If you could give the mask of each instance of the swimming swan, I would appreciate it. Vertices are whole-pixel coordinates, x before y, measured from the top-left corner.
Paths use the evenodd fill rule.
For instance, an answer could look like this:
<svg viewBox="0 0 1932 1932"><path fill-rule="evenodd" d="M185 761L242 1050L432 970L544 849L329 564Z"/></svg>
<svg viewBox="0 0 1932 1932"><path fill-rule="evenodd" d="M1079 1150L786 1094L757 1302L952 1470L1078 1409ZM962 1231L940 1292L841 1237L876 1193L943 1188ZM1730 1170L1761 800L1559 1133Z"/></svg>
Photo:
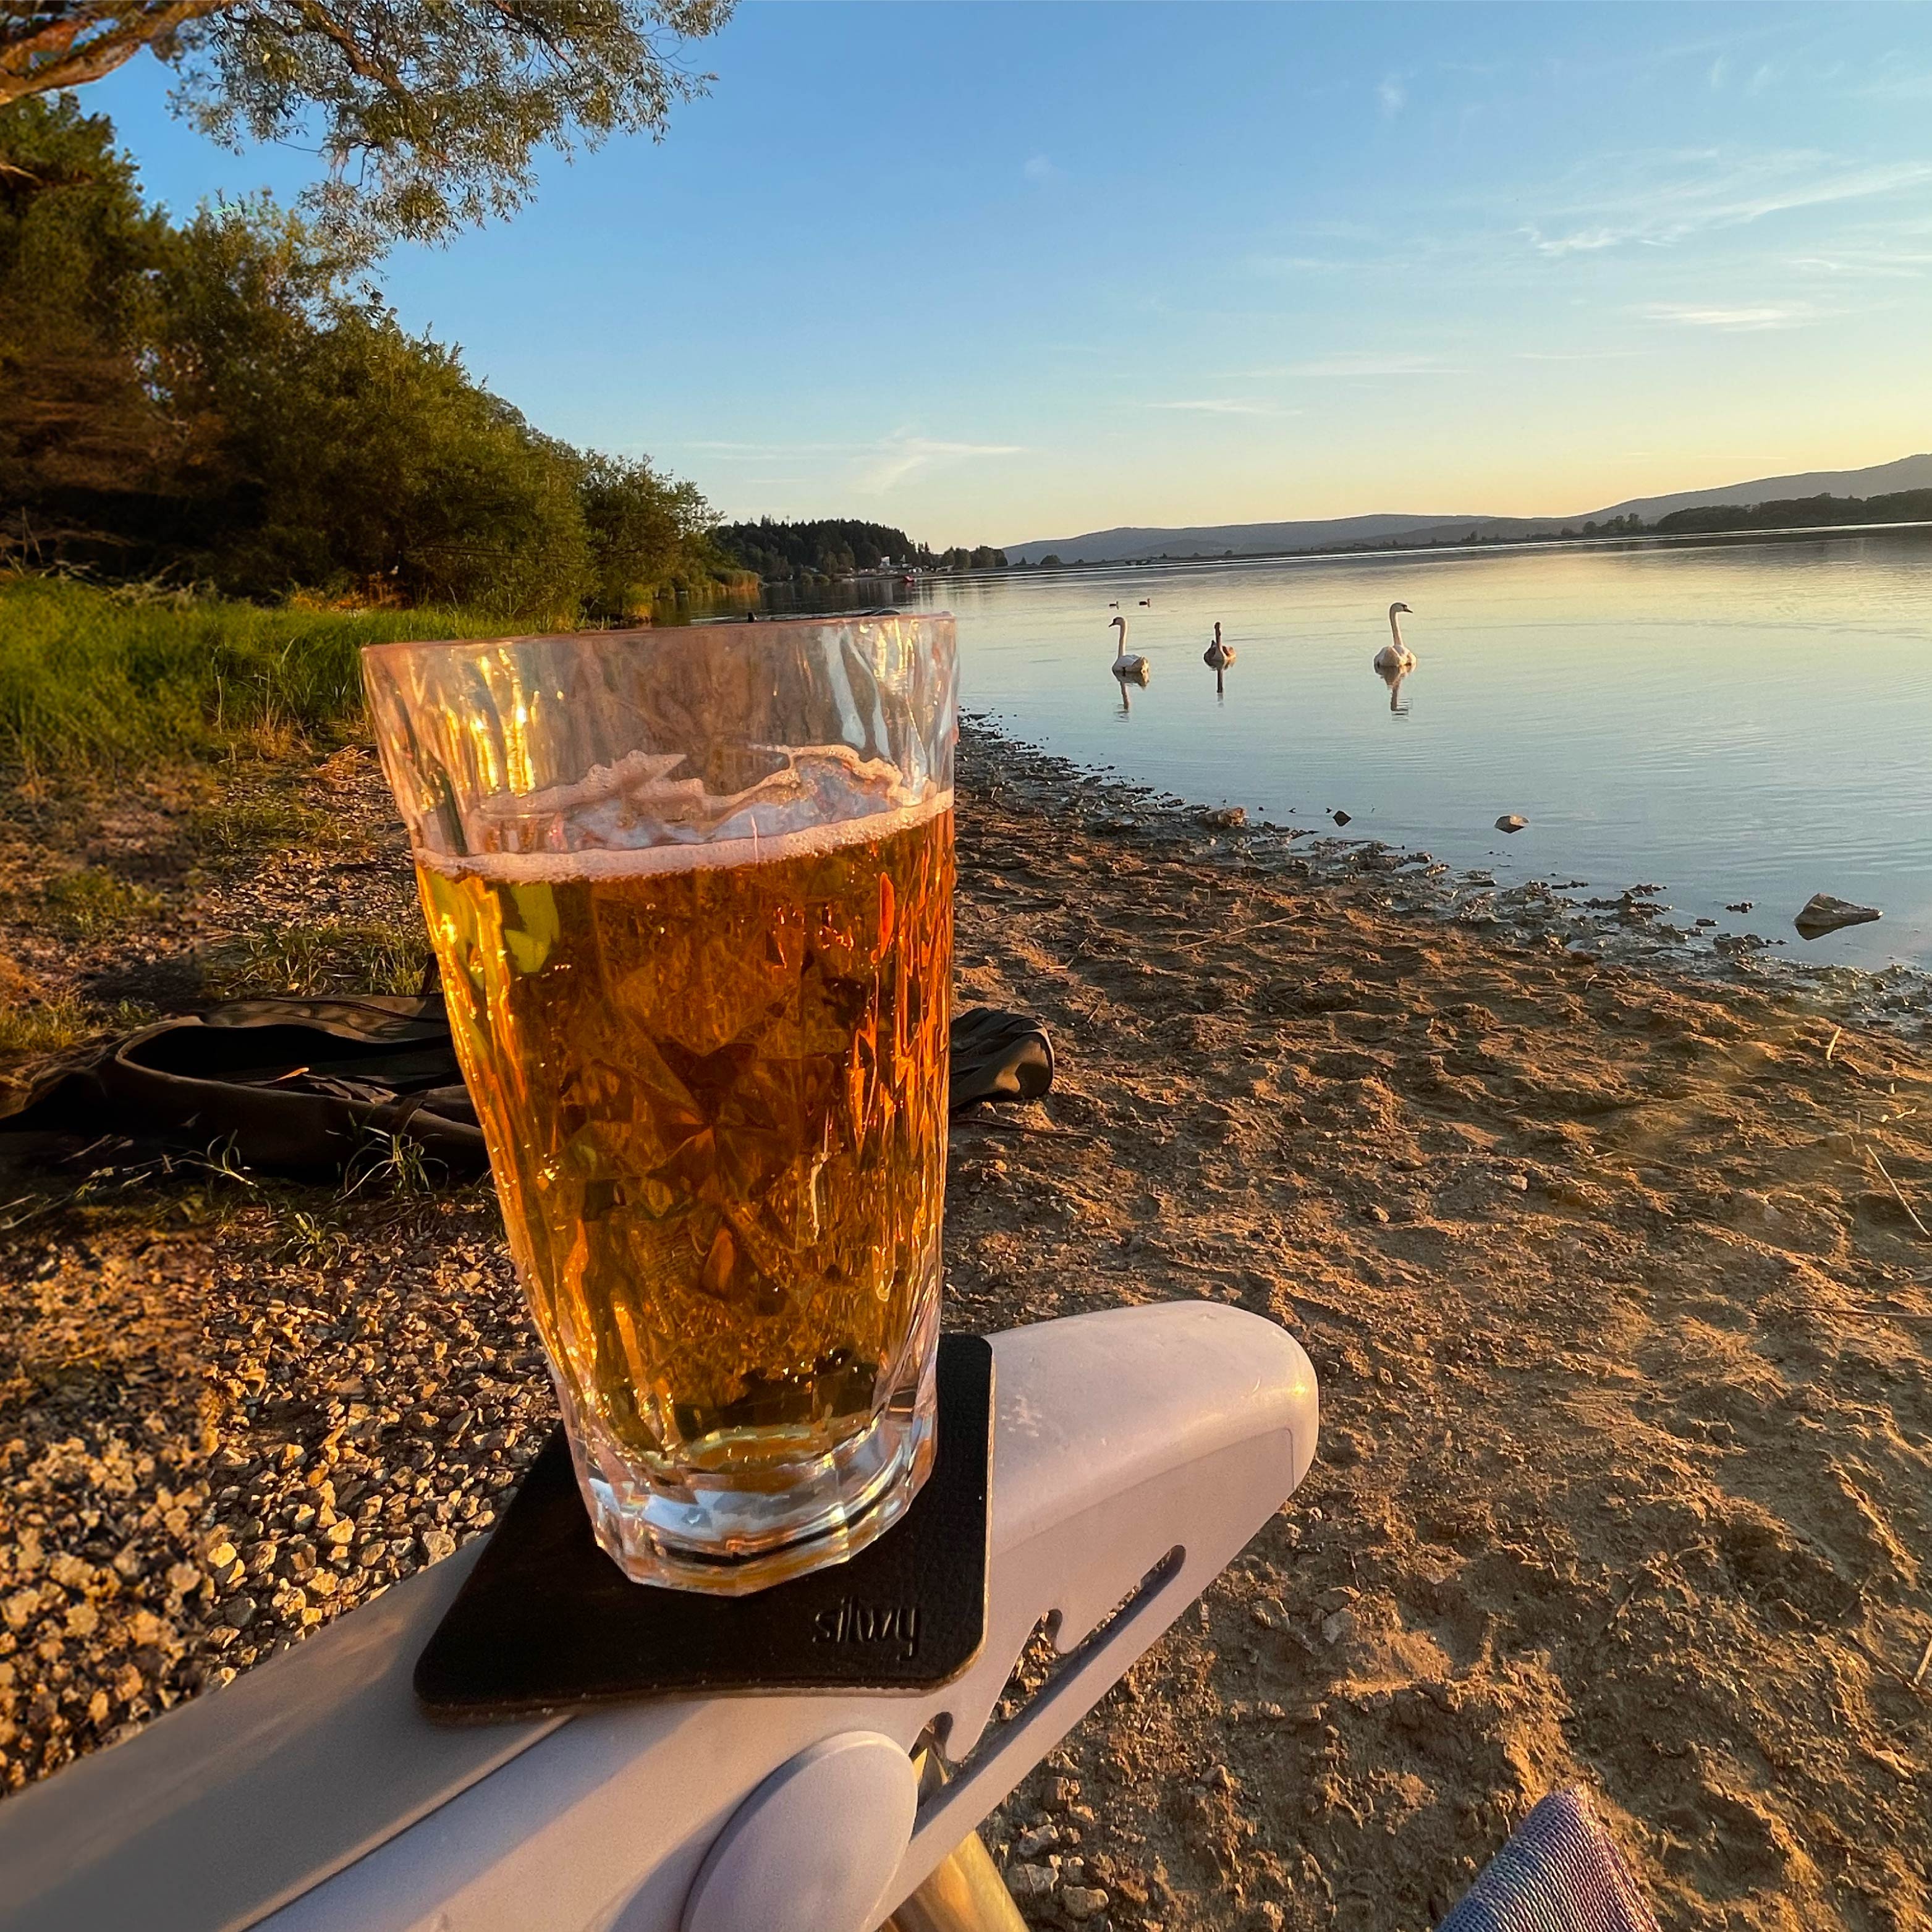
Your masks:
<svg viewBox="0 0 1932 1932"><path fill-rule="evenodd" d="M1216 695L1225 694L1224 674L1225 668L1235 662L1237 654L1233 646L1224 644L1221 636L1222 626L1218 621L1214 624L1213 640L1203 654L1203 662L1215 672Z"/></svg>
<svg viewBox="0 0 1932 1932"><path fill-rule="evenodd" d="M1124 616L1116 616L1110 621L1110 628L1118 626L1119 632L1116 657L1112 666L1113 675L1124 681L1130 680L1144 686L1149 682L1151 666L1145 656L1127 655L1125 648L1128 625Z"/></svg>
<svg viewBox="0 0 1932 1932"><path fill-rule="evenodd" d="M1372 662L1378 673L1407 672L1414 669L1418 659L1405 645L1397 620L1399 614L1414 614L1406 603L1397 602L1389 606L1388 616L1393 642L1378 652Z"/></svg>

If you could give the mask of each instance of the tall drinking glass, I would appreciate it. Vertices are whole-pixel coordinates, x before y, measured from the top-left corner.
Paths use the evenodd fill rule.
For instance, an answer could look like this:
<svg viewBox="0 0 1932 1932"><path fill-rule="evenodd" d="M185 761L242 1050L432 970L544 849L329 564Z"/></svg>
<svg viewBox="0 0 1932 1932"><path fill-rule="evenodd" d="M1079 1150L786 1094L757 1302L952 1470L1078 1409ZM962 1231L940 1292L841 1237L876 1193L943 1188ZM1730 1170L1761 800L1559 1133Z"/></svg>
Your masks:
<svg viewBox="0 0 1932 1932"><path fill-rule="evenodd" d="M578 1473L599 1543L635 1580L737 1594L852 1556L903 1514L932 1466L946 1125L956 682L952 620L886 615L370 648L363 668L385 766L406 823L458 1052L488 1143L509 1239L554 1373Z"/></svg>

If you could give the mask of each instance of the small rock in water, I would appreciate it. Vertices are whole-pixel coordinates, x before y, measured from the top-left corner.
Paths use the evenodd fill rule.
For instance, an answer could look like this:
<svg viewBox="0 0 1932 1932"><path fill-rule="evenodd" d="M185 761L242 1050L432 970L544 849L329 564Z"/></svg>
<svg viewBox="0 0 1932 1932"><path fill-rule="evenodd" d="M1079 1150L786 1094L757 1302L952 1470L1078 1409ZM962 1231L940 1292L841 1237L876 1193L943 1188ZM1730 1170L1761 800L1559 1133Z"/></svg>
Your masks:
<svg viewBox="0 0 1932 1932"><path fill-rule="evenodd" d="M1508 814L1498 818L1496 822L1496 828L1505 833L1512 834L1526 828L1528 822L1526 817L1516 814Z"/></svg>
<svg viewBox="0 0 1932 1932"><path fill-rule="evenodd" d="M1847 926L1880 920L1882 914L1879 909L1860 906L1832 895L1815 893L1796 916L1793 922L1802 937L1809 940Z"/></svg>
<svg viewBox="0 0 1932 1932"><path fill-rule="evenodd" d="M1333 820L1338 826L1343 826L1350 822L1352 815L1346 811L1337 809L1330 814Z"/></svg>
<svg viewBox="0 0 1932 1932"><path fill-rule="evenodd" d="M1244 807L1238 805L1204 810L1201 814L1201 821L1203 825L1212 829L1234 829L1244 826L1246 822L1246 813Z"/></svg>

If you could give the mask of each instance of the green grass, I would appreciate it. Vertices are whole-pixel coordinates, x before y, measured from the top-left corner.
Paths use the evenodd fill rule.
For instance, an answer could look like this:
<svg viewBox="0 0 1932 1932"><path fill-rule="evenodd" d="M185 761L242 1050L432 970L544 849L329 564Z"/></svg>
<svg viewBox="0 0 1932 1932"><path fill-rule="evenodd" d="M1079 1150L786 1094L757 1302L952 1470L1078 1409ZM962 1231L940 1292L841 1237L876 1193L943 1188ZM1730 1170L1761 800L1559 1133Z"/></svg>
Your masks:
<svg viewBox="0 0 1932 1932"><path fill-rule="evenodd" d="M232 997L285 994L310 996L369 992L414 993L421 986L430 955L422 927L372 921L321 920L311 924L272 928L224 946L210 962L208 976L213 991Z"/></svg>
<svg viewBox="0 0 1932 1932"><path fill-rule="evenodd" d="M56 875L42 887L41 896L48 926L65 937L82 940L96 938L118 928L146 921L160 909L158 894L97 866Z"/></svg>
<svg viewBox="0 0 1932 1932"><path fill-rule="evenodd" d="M216 860L232 860L279 848L332 849L356 842L355 830L328 812L295 799L257 794L226 797L190 812L187 823L188 834L197 854Z"/></svg>
<svg viewBox="0 0 1932 1932"><path fill-rule="evenodd" d="M153 1010L137 1002L122 1001L106 1006L92 1006L74 994L62 994L50 999L31 1002L0 1000L0 1062L24 1061L60 1052L106 1035L128 1033L152 1023L158 1016Z"/></svg>
<svg viewBox="0 0 1932 1932"><path fill-rule="evenodd" d="M29 776L64 776L284 750L358 728L363 711L357 652L368 643L499 634L502 621L478 613L440 608L348 614L267 608L210 598L134 596L63 579L0 575L0 761Z"/></svg>

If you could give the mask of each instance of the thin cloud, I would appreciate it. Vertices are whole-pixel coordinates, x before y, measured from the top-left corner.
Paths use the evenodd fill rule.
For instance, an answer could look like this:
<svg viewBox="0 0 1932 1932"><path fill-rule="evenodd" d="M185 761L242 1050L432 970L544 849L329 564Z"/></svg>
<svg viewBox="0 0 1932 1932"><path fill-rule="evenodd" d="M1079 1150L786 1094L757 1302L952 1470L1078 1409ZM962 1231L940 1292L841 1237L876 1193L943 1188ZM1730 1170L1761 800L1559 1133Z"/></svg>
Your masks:
<svg viewBox="0 0 1932 1932"><path fill-rule="evenodd" d="M715 455L750 461L788 460L804 454L849 454L863 446L838 442L766 443L701 439L688 441L680 446Z"/></svg>
<svg viewBox="0 0 1932 1932"><path fill-rule="evenodd" d="M1288 364L1282 373L1295 376L1356 378L1424 376L1460 373L1437 356L1430 355L1362 352L1342 353Z"/></svg>
<svg viewBox="0 0 1932 1932"><path fill-rule="evenodd" d="M1250 257L1246 265L1251 272L1266 274L1324 274L1336 272L1354 265L1333 257L1302 255L1259 255Z"/></svg>
<svg viewBox="0 0 1932 1932"><path fill-rule="evenodd" d="M761 443L716 440L695 440L674 446L728 462L748 464L795 464L802 458L841 458L842 463L821 464L815 480L825 483L830 473L843 472L844 487L860 494L879 494L924 470L951 463L1004 457L1024 453L1024 446L954 441L900 432L868 441Z"/></svg>
<svg viewBox="0 0 1932 1932"><path fill-rule="evenodd" d="M1798 211L1895 196L1932 182L1932 163L1850 164L1814 151L1776 151L1747 155L1708 149L1631 158L1625 168L1630 185L1622 194L1592 197L1520 230L1534 250L1551 258L1633 244L1666 248L1700 233L1750 225L1768 218Z"/></svg>
<svg viewBox="0 0 1932 1932"><path fill-rule="evenodd" d="M1384 77L1378 85L1376 93L1384 118L1392 118L1400 112L1407 104L1408 95L1406 85L1400 76L1392 74Z"/></svg>
<svg viewBox="0 0 1932 1932"><path fill-rule="evenodd" d="M1254 417L1278 417L1300 415L1299 410L1286 410L1271 404L1236 398L1216 398L1158 401L1146 405L1157 410L1188 412L1220 416Z"/></svg>
<svg viewBox="0 0 1932 1932"><path fill-rule="evenodd" d="M1815 312L1806 308L1779 305L1730 306L1663 303L1643 305L1637 312L1648 320L1682 326L1738 332L1780 329L1802 326L1816 319Z"/></svg>
<svg viewBox="0 0 1932 1932"><path fill-rule="evenodd" d="M1026 179L1036 184L1042 184L1064 178L1064 172L1046 153L1036 153L1024 163L1021 171Z"/></svg>
<svg viewBox="0 0 1932 1932"><path fill-rule="evenodd" d="M1853 90L1858 98L1890 100L1932 100L1932 69L1908 66L1902 56L1893 53L1880 62L1881 70L1875 79Z"/></svg>
<svg viewBox="0 0 1932 1932"><path fill-rule="evenodd" d="M1522 230L1539 253L1553 257L1580 252L1592 252L1618 245L1627 236L1617 230L1604 226L1580 231L1565 236L1546 236L1533 226Z"/></svg>
<svg viewBox="0 0 1932 1932"><path fill-rule="evenodd" d="M1838 249L1832 254L1793 257L1789 266L1798 272L1835 277L1860 276L1883 280L1912 280L1922 278L1932 266L1932 251L1894 247L1852 248Z"/></svg>
<svg viewBox="0 0 1932 1932"><path fill-rule="evenodd" d="M1023 453L1024 446L946 441L902 434L885 439L860 467L853 480L853 487L862 494L880 494L924 470L943 464L1010 456Z"/></svg>

